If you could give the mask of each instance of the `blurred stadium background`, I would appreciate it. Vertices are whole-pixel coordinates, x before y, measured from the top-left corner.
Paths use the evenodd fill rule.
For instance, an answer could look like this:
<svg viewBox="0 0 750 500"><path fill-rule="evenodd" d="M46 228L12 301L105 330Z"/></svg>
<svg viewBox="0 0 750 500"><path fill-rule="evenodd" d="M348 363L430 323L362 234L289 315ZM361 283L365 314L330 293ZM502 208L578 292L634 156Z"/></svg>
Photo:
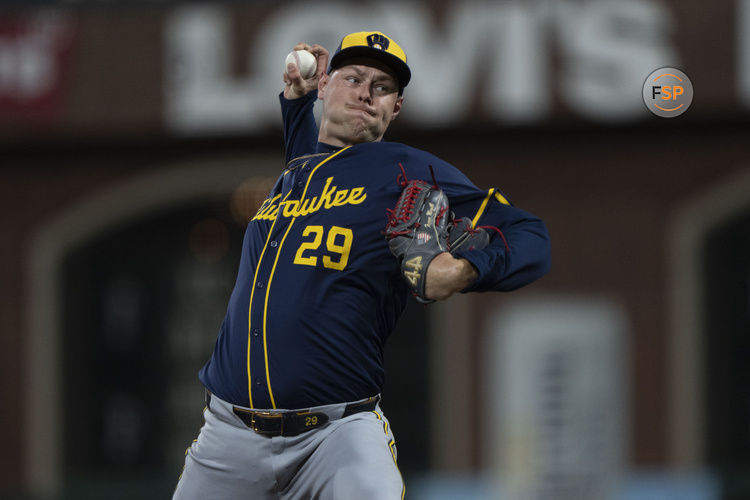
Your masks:
<svg viewBox="0 0 750 500"><path fill-rule="evenodd" d="M499 187L517 204L546 220L553 240L553 271L543 280L517 293L461 296L428 308L412 303L387 349L388 375L384 406L392 421L409 499L748 500L750 485L750 0L595 0L363 2L208 2L88 0L4 1L0 6L0 485L1 499L168 499L182 467L183 453L201 426L202 392L196 374L210 353L234 279L243 229L284 164L278 100L284 55L301 39L334 48L344 33L377 28L395 37L406 50L414 73L403 112L387 138L429 150L462 168L478 186ZM696 95L688 113L670 120L650 115L640 97L645 77L663 65L680 68L691 78Z"/></svg>

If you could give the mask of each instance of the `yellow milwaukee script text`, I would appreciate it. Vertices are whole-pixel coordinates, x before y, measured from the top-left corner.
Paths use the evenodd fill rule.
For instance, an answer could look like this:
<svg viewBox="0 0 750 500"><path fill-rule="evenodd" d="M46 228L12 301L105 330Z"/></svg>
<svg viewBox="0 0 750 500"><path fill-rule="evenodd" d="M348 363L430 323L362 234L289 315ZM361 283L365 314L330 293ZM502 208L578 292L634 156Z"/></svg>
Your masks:
<svg viewBox="0 0 750 500"><path fill-rule="evenodd" d="M332 184L334 177L328 177L320 195L300 200L288 200L280 201L280 194L270 199L265 200L252 220L275 220L280 210L284 218L304 216L322 210L340 206L361 204L367 197L364 187L357 187L349 189L339 189Z"/></svg>

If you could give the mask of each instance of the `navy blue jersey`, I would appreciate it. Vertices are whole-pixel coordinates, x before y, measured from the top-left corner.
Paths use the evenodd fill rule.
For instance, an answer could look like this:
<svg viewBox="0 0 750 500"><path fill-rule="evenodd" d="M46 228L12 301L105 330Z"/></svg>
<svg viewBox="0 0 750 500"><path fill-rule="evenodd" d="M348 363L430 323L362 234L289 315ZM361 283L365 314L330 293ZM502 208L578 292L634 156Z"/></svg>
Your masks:
<svg viewBox="0 0 750 500"><path fill-rule="evenodd" d="M491 224L502 231L510 249L496 236L487 248L459 253L476 267L480 277L464 291L512 290L541 277L549 268L549 240L546 228L538 218L511 205L498 190L479 190L455 167L426 152L399 143L379 142L336 148L316 141L317 132L311 110L314 95L293 101L282 100L287 151L292 158L246 229L238 275L212 356L200 373L201 382L219 397L234 404L254 408L300 408L361 399L380 393L384 381L383 354L385 341L394 328L410 293L383 235L387 209L394 206L402 190L396 180L402 163L409 179L431 179L428 166L432 166L438 183L446 194L457 217L470 216L475 225Z"/></svg>

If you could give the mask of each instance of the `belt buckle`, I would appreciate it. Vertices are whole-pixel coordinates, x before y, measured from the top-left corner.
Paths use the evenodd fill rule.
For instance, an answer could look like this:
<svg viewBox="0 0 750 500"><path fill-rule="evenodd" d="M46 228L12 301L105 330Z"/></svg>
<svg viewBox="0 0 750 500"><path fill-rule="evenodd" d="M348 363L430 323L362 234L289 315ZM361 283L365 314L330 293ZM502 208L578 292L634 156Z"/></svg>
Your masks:
<svg viewBox="0 0 750 500"><path fill-rule="evenodd" d="M261 412L251 412L251 429L257 433L265 435L283 435L283 431L284 423L283 415L280 413L265 412L259 411ZM274 431L267 431L260 429L256 426L255 416L261 416L265 418L276 418L280 419L280 428L278 432Z"/></svg>

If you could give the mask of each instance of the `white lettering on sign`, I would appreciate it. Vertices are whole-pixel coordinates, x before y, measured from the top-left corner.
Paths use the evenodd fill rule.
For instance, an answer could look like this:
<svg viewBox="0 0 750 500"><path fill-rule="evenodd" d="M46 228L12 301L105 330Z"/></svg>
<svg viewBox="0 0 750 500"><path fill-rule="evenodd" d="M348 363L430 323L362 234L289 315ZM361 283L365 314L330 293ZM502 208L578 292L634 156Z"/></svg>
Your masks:
<svg viewBox="0 0 750 500"><path fill-rule="evenodd" d="M680 66L677 54L671 47L669 41L670 31L674 28L671 14L660 4L644 0L620 2L558 2L557 6L562 54L562 72L559 85L562 98L567 105L581 115L601 121L619 121L645 114L640 91L646 78L653 70L665 66Z"/></svg>
<svg viewBox="0 0 750 500"><path fill-rule="evenodd" d="M404 2L362 7L355 4L321 3L302 16L294 5L278 8L259 26L248 48L249 73L241 76L230 73L232 35L226 6L186 6L173 11L166 25L165 115L169 125L181 133L246 132L281 123L276 97L283 87L281 76L285 55L297 41L318 42L333 51L345 33L361 30L363 21L393 36L406 51L414 75L405 95L403 119L422 126L443 126L457 122L476 120L472 115L475 102L481 103L482 120L517 123L540 121L550 115L555 100L579 115L598 121L620 121L634 119L645 112L639 95L645 77L660 66L678 63L668 35L674 26L673 15L657 0L632 0L620 2L579 2L572 0L551 0L534 2L455 2L438 25L428 5ZM554 57L560 62L556 72L551 71Z"/></svg>
<svg viewBox="0 0 750 500"><path fill-rule="evenodd" d="M750 0L738 0L737 5L738 12L737 19L737 63L739 96L746 107L750 108Z"/></svg>
<svg viewBox="0 0 750 500"><path fill-rule="evenodd" d="M165 36L165 115L167 123L176 130L184 133L238 130L254 130L266 124L277 114L278 105L274 98L279 91L278 71L274 80L271 75L256 72L243 78L232 76L229 69L231 61L229 23L229 13L225 8L214 6L192 6L176 10L167 21Z"/></svg>

